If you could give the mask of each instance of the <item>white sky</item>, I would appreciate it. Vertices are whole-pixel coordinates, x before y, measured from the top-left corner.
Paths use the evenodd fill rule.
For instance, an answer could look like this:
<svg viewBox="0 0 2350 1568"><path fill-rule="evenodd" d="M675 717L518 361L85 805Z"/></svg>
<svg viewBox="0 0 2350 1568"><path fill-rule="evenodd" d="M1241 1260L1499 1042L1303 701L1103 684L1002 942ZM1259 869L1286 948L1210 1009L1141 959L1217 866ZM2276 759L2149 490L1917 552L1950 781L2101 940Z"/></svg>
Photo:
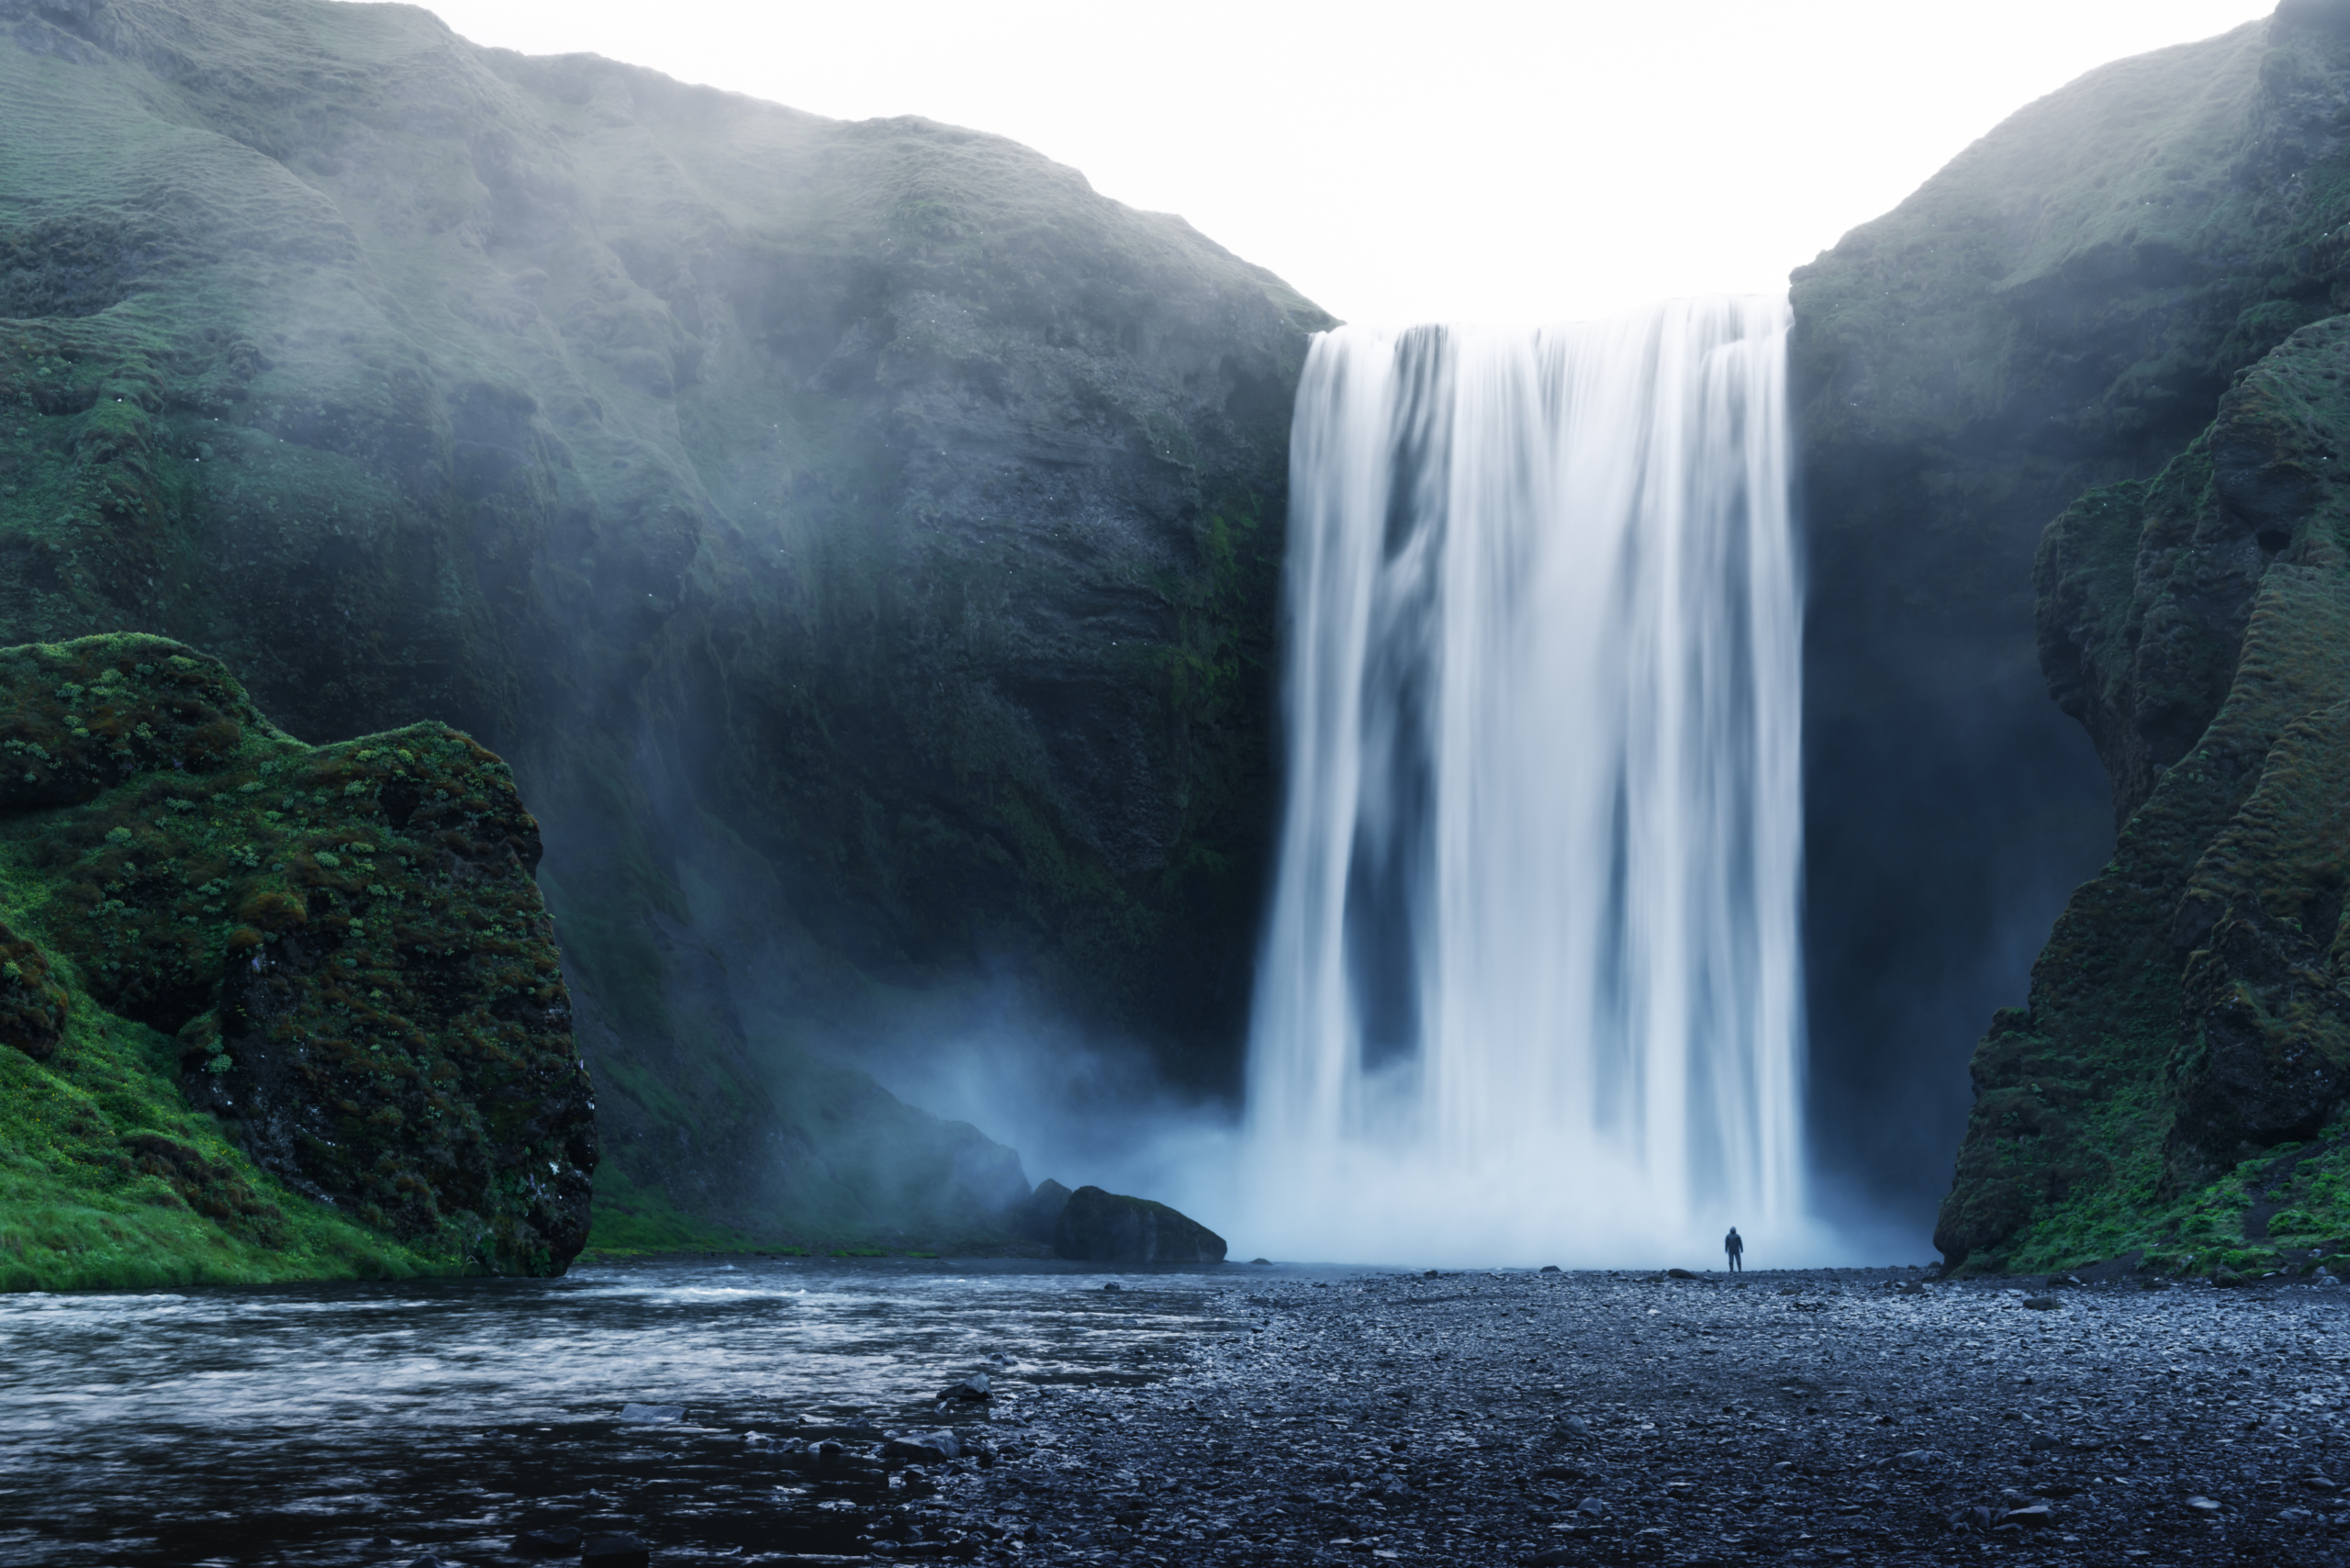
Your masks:
<svg viewBox="0 0 2350 1568"><path fill-rule="evenodd" d="M1098 190L1135 207L1179 213L1233 252L1272 269L1337 316L1361 321L1576 319L1678 293L1777 290L1789 269L1892 205L2007 114L2103 62L2218 33L2268 12L2271 0L1559 0L1548 4L1188 0L1179 5L1097 0L447 0L430 7L472 40L537 53L587 50L839 118L912 114L1006 135L1083 171Z"/></svg>

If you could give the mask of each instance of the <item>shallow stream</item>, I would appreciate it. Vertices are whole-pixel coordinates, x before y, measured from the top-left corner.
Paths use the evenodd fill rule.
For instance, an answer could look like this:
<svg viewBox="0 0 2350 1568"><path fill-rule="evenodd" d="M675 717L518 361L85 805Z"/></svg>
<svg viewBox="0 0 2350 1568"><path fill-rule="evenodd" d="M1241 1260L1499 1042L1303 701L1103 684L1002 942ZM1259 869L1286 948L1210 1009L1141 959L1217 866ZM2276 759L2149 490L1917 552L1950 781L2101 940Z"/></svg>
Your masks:
<svg viewBox="0 0 2350 1568"><path fill-rule="evenodd" d="M786 1468L746 1434L878 1437L880 1430L986 1418L934 1405L936 1392L972 1371L990 1372L1004 1413L1048 1384L1133 1384L1166 1376L1216 1319L1224 1281L1208 1272L1158 1274L1144 1292L1104 1293L1108 1276L1046 1264L737 1259L590 1267L558 1281L487 1280L126 1294L0 1296L0 1562L26 1564L406 1564L428 1550L463 1562L498 1561L519 1529L571 1526L631 1531L658 1544L656 1562L737 1561L774 1553L849 1552L878 1485L871 1476L826 1482ZM627 1404L684 1406L683 1418L647 1426L621 1421Z"/></svg>

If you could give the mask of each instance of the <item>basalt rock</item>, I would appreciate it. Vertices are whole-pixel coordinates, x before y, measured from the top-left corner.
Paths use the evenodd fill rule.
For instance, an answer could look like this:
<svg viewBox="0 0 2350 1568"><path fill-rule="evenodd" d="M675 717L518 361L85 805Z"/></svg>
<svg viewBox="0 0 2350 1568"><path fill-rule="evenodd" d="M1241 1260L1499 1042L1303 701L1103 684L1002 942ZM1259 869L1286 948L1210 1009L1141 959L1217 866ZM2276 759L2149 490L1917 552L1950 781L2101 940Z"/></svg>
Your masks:
<svg viewBox="0 0 2350 1568"><path fill-rule="evenodd" d="M1225 1239L1170 1207L1147 1199L1109 1193L1091 1184L1075 1190L1062 1210L1054 1235L1054 1253L1062 1259L1079 1261L1141 1263L1224 1262L1227 1251Z"/></svg>
<svg viewBox="0 0 2350 1568"><path fill-rule="evenodd" d="M48 1058L58 1047L65 1025L69 1002L67 991L54 977L52 964L37 945L0 924L0 1045L14 1047L37 1061Z"/></svg>
<svg viewBox="0 0 2350 1568"><path fill-rule="evenodd" d="M1071 1198L1071 1191L1057 1181L1046 1178L1009 1215L1007 1228L1020 1239L1051 1245L1056 1238L1060 1219Z"/></svg>
<svg viewBox="0 0 2350 1568"><path fill-rule="evenodd" d="M76 986L103 1010L177 1040L185 1095L234 1131L241 1153L226 1161L132 1124L120 1137L134 1164L229 1227L272 1232L274 1214L238 1171L246 1158L296 1192L431 1254L504 1272L559 1273L585 1242L597 1146L590 1086L571 1039L568 1003L548 917L532 878L539 836L503 763L460 733L434 723L320 747L305 746L267 723L221 663L160 637L121 635L0 650L0 751L20 789L0 798L0 863L34 943L1 929L9 1037L38 1058L54 1049Z"/></svg>

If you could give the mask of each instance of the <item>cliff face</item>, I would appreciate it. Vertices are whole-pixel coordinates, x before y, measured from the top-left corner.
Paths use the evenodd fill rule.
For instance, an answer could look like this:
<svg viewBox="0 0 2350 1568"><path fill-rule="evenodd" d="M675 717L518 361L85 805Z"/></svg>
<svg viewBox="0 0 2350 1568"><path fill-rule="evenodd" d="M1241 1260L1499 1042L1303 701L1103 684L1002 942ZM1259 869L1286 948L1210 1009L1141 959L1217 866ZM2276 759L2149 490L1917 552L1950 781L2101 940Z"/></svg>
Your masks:
<svg viewBox="0 0 2350 1568"><path fill-rule="evenodd" d="M1150 1040L1175 1068L1214 1083L1235 1059L1270 819L1270 672L1289 400L1317 310L1171 218L1129 211L1012 143L919 120L837 124L588 58L534 60L472 47L412 8L236 0L0 0L0 643L136 627L219 654L294 734L322 741L434 719L460 725L510 759L545 829L547 887L611 1155L603 1184L651 1239L684 1213L739 1229L901 1224L891 1183L946 1193L944 1226L994 1204L1018 1178L983 1138L924 1121L915 1169L883 1179L867 1145L906 1135L894 1110L799 1047L861 1028L940 1026L985 975L1078 1018Z"/></svg>
<svg viewBox="0 0 2350 1568"><path fill-rule="evenodd" d="M432 723L320 748L302 746L267 722L220 664L159 637L115 636L0 650L0 940L7 954L0 1043L6 1045L7 1283L52 1285L311 1271L282 1258L304 1236L347 1269L469 1268L558 1273L585 1243L598 1150L588 1076L576 1055L552 930L532 878L539 838L503 764L462 735ZM91 1229L148 1260L87 1257Z"/></svg>
<svg viewBox="0 0 2350 1568"><path fill-rule="evenodd" d="M2031 949L2078 879L2091 875L2155 776L2197 740L2232 681L2252 586L2281 549L2276 525L2241 525L2194 546L2143 641L2149 675L2127 717L2044 630L2071 613L2033 597L2032 562L2048 521L2095 487L2130 480L2184 529L2186 497L2215 460L2204 433L2234 378L2300 329L2350 304L2339 278L2344 50L2341 7L2310 3L2214 39L2109 65L2022 111L1969 149L1895 212L1857 230L1796 276L1793 360L1813 545L1808 697L1813 992L1818 1078L1855 1086L1821 1108L1880 1189L1933 1176L1888 1146L1945 1148L1966 1107L1953 1070L1949 1093L1900 1095L1920 1060L1956 1063L1967 1045L1946 1023L2015 998ZM2087 725L2105 776L2044 690ZM2141 518L2112 511L2098 525L2134 541ZM1867 1117L1891 1133L1870 1161ZM2219 453L2222 470L2258 461Z"/></svg>
<svg viewBox="0 0 2350 1568"><path fill-rule="evenodd" d="M2324 1137L2350 1080L2334 945L2350 771L2344 768L2344 559L2332 468L2350 409L2340 388L2350 308L2350 7L2307 2L2218 39L2109 66L2014 117L1892 213L1797 274L1798 366L1819 527L1816 658L1829 720L1814 762L1835 762L1838 725L1921 699L1897 723L1897 744L1966 712L2004 713L2032 659L2058 709L2085 726L2106 776L2101 806L2120 829L2109 862L2073 893L2031 973L2028 1007L2001 1009L1973 1056L1974 1103L1935 1240L1954 1262L2038 1269L2139 1249L2177 1263L2226 1264L2265 1241L2350 1235ZM2089 797L2036 719L1930 734L1908 786L1965 843L2061 849L2086 873ZM1958 755L1979 794L1948 804L1919 777ZM2031 805L2061 781L2073 823L2062 831ZM1815 786L1815 821L1852 787L1830 769ZM1906 612L1926 627L1922 664L1891 618ZM1879 829L1824 823L1831 850Z"/></svg>

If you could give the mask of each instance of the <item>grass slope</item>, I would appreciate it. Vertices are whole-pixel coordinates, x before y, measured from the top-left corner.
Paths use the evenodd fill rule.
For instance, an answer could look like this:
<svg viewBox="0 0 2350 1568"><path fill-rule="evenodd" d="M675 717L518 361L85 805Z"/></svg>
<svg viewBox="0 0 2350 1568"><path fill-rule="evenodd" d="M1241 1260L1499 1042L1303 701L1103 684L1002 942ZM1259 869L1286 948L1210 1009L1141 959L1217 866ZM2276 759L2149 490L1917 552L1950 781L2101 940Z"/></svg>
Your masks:
<svg viewBox="0 0 2350 1568"><path fill-rule="evenodd" d="M392 1278L463 1271L463 1260L453 1253L408 1245L291 1191L225 1138L217 1120L190 1109L178 1088L179 1047L173 1038L109 1014L77 994L60 1047L47 1062L0 1047L0 1290L138 1289L196 1284L247 1284L292 1280ZM0 882L0 917L18 914L8 883Z"/></svg>

